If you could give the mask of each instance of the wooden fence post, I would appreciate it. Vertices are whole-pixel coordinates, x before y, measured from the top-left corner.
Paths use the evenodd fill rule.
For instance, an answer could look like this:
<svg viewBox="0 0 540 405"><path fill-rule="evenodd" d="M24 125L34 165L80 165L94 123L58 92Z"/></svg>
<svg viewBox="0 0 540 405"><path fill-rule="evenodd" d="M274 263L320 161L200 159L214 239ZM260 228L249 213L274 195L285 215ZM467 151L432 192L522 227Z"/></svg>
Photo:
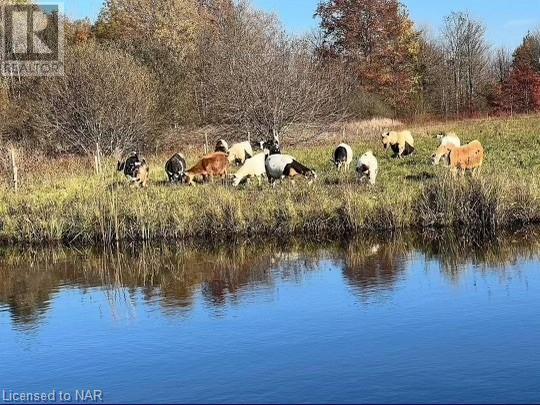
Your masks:
<svg viewBox="0 0 540 405"><path fill-rule="evenodd" d="M18 169L16 159L16 154L15 149L12 145L9 149L12 167L13 181L15 192L17 192L19 184L18 179Z"/></svg>

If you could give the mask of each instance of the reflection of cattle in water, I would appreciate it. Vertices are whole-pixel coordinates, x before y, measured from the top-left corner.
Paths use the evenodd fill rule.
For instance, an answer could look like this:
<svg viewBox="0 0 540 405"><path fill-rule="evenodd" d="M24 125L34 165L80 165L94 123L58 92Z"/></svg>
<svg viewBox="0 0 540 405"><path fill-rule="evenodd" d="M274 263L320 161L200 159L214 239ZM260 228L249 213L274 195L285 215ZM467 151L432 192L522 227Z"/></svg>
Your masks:
<svg viewBox="0 0 540 405"><path fill-rule="evenodd" d="M360 244L352 244L346 249L344 275L351 286L363 296L367 296L380 294L381 291L392 290L396 283L407 268L408 253L410 248L405 244L394 242L378 244L374 242L366 245L365 241Z"/></svg>
<svg viewBox="0 0 540 405"><path fill-rule="evenodd" d="M7 305L15 324L22 328L32 329L41 321L54 300L54 295L62 284L83 289L106 286L108 291L112 291L110 299L114 301L111 305L118 307L125 304L130 311L129 295L114 293L115 289L126 289L133 293L140 292L144 300L161 305L163 311L168 314L184 314L191 310L195 296L199 288L207 302L217 307L239 299L247 285L273 285L272 274L268 269L279 264L273 248L248 247L242 246L210 252L204 248L185 249L180 254L175 246L161 248L157 255L154 248L149 246L134 246L113 254L101 252L61 250L60 254L58 249L44 250L36 257L35 252L31 254L17 253L17 262L13 263L6 259L0 263L0 306Z"/></svg>
<svg viewBox="0 0 540 405"><path fill-rule="evenodd" d="M264 287L270 292L277 278L300 280L301 274L317 268L316 262L309 262L310 253L301 251L296 254L287 253L274 245L237 245L215 250L209 250L201 245L187 246L179 250L177 246L162 246L157 252L155 246L135 245L113 253L97 252L93 250L45 249L38 254L22 252L14 254L16 261L9 260L5 254L0 264L0 306L6 305L11 313L14 323L23 328L32 329L41 321L55 299L54 295L62 285L83 289L103 287L110 292L111 311L117 311L123 304L129 312L132 307L130 299L132 294L140 294L143 300L160 305L162 311L169 315L185 315L192 309L194 300L199 291L210 306L219 307L240 300L243 294L248 293L254 288ZM123 289L129 291L129 295L115 293ZM278 273L270 270L280 269Z"/></svg>

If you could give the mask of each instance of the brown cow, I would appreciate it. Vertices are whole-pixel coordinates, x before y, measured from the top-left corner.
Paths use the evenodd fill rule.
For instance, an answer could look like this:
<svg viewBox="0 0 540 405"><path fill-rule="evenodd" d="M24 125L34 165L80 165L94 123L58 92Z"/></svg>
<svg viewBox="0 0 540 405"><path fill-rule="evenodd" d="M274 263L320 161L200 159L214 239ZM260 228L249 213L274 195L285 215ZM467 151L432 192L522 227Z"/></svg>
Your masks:
<svg viewBox="0 0 540 405"><path fill-rule="evenodd" d="M445 159L453 175L456 176L459 170L463 176L465 171L470 170L474 176L478 173L483 163L484 157L484 149L479 141L475 140L465 146L457 147L453 145L441 145L432 156L432 161L433 165L437 165L441 158Z"/></svg>
<svg viewBox="0 0 540 405"><path fill-rule="evenodd" d="M228 154L221 152L215 152L204 157L194 166L186 172L185 181L188 185L194 185L195 182L203 183L213 179L214 176L218 176L225 180L228 175L229 165Z"/></svg>

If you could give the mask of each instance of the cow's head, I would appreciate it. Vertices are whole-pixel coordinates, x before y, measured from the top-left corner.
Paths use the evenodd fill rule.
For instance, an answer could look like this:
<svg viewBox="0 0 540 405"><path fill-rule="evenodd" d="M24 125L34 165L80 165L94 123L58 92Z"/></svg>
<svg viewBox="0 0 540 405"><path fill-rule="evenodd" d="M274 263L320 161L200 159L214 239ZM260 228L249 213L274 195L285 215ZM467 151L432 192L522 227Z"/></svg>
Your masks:
<svg viewBox="0 0 540 405"><path fill-rule="evenodd" d="M385 131L381 136L382 143L385 150L390 146L390 139L391 131Z"/></svg>
<svg viewBox="0 0 540 405"><path fill-rule="evenodd" d="M449 158L452 147L447 145L440 145L432 155L431 157L432 165L438 165L441 159L443 159L448 165L449 163Z"/></svg>
<svg viewBox="0 0 540 405"><path fill-rule="evenodd" d="M263 143L262 144L262 148L265 154L267 155L271 155L280 154L281 152L280 146L279 143L274 138Z"/></svg>
<svg viewBox="0 0 540 405"><path fill-rule="evenodd" d="M215 148L215 152L219 152L228 153L229 151L228 143L225 140L221 139L217 141Z"/></svg>

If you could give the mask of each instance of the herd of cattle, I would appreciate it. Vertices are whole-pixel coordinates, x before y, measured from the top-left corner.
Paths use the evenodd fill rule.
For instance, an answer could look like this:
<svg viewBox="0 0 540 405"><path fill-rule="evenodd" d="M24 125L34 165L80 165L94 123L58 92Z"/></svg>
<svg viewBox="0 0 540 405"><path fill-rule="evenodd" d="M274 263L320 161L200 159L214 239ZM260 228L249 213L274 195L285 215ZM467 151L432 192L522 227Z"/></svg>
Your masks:
<svg viewBox="0 0 540 405"><path fill-rule="evenodd" d="M317 179L315 171L302 164L292 156L282 153L278 139L274 137L271 141L261 142L256 146L261 150L257 155L253 151L254 146L248 141L233 144L229 147L226 141L222 139L217 142L214 152L205 156L189 169L183 154L177 153L168 160L164 167L170 183L184 183L190 185L212 181L216 176L226 182L229 176L230 165L237 165L241 167L232 175L235 188L250 178L258 178L259 185L264 177L272 184L283 179L298 176L306 177L310 183ZM438 136L440 145L431 157L433 165L438 165L442 160L455 177L459 171L463 175L468 169L474 176L483 164L484 149L478 140L462 146L459 138L453 133L445 133ZM415 154L414 140L410 131L388 131L382 134L382 143L385 150L389 148L393 151L394 157L399 159ZM131 183L146 188L149 180L149 164L134 151L124 162L118 162L117 169L125 174ZM356 171L359 181L368 180L370 184L375 185L379 169L378 162L371 149L365 153L357 160ZM348 145L342 142L335 150L331 160L339 172L348 171L353 160L353 149Z"/></svg>

